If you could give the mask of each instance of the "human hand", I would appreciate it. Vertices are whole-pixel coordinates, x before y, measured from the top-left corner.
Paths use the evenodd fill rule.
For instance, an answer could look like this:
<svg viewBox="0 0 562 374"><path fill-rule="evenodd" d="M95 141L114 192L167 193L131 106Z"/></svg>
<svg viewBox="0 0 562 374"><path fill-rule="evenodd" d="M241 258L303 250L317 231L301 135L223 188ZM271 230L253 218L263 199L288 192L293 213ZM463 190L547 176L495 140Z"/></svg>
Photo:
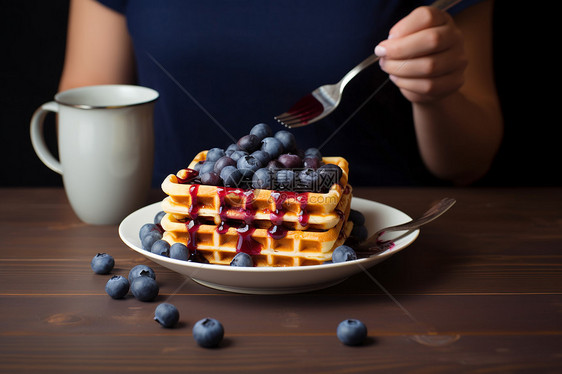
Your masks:
<svg viewBox="0 0 562 374"><path fill-rule="evenodd" d="M399 88L404 96L413 103L429 103L449 95L457 91L464 84L464 71L467 65L467 60L464 49L464 42L462 34L449 14L434 7L423 6L415 9L391 28L388 39L380 43L375 49L375 54L381 56L380 63L382 70L388 73L390 78Z"/></svg>

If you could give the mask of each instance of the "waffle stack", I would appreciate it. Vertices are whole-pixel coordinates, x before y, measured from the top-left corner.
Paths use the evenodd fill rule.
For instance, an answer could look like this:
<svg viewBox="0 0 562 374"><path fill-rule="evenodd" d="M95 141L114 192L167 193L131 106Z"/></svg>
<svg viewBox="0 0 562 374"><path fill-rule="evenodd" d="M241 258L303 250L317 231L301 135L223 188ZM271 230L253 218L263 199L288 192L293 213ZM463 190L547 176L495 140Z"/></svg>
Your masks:
<svg viewBox="0 0 562 374"><path fill-rule="evenodd" d="M203 185L189 182L185 183L184 176L186 169L180 170L177 175L170 174L162 184L162 189L168 196L163 200L162 207L167 214L160 222L165 232L163 238L171 244L178 242L185 244L191 251L203 256L210 263L228 265L238 252L246 252L252 256L255 266L299 266L320 264L331 259L332 250L344 243L352 228L352 223L348 221L353 188L348 184L348 162L340 157L323 157L323 163L338 165L343 171L340 181L334 184L327 193L299 192L264 190L251 190ZM187 169L193 169L197 163L205 160L206 150L197 155Z"/></svg>

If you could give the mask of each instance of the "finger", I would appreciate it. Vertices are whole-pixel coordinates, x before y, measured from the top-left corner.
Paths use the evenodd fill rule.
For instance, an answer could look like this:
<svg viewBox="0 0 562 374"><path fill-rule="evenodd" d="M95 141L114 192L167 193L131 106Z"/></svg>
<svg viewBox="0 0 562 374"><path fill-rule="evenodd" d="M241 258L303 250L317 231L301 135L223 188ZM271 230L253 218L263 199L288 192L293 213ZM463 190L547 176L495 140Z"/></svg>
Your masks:
<svg viewBox="0 0 562 374"><path fill-rule="evenodd" d="M456 45L463 44L462 36L456 28L452 28L448 25L444 25L428 29L399 38L388 39L380 43L375 49L375 54L392 59L408 59L441 52Z"/></svg>
<svg viewBox="0 0 562 374"><path fill-rule="evenodd" d="M379 62L382 70L389 74L405 78L430 78L452 73L456 71L462 73L467 65L467 59L463 48L452 48L436 54L405 60L395 60L387 58L381 58Z"/></svg>
<svg viewBox="0 0 562 374"><path fill-rule="evenodd" d="M418 102L434 100L448 95L458 90L464 83L464 76L461 74L448 74L442 76L430 79L403 78L392 75L389 76L392 81L399 87L408 100Z"/></svg>
<svg viewBox="0 0 562 374"><path fill-rule="evenodd" d="M390 30L389 35L392 38L397 38L412 34L425 29L447 24L452 19L450 15L446 12L430 6L423 6L415 9L409 14L396 23Z"/></svg>

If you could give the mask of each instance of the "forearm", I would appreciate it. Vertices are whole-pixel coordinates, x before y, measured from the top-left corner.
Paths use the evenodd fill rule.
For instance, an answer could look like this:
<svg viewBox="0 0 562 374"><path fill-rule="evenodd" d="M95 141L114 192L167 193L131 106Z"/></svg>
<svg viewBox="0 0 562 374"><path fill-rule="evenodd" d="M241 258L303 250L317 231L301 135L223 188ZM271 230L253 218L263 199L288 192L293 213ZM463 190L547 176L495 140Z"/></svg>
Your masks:
<svg viewBox="0 0 562 374"><path fill-rule="evenodd" d="M488 171L500 145L503 134L503 126L502 117L498 104L495 99L471 98L461 90L440 100L427 103L413 103L413 113L416 132L420 151L423 161L431 172L438 177L462 185L476 181Z"/></svg>

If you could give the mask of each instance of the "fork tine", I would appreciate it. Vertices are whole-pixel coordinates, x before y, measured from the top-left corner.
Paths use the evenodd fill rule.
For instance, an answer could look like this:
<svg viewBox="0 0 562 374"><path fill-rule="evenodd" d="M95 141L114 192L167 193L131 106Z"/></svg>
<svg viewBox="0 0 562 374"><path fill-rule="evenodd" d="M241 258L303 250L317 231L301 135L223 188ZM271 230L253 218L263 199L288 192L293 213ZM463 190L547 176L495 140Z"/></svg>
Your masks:
<svg viewBox="0 0 562 374"><path fill-rule="evenodd" d="M307 105L299 107L296 106L292 109L276 117L276 118L281 119L287 119L295 117L300 117L308 114L315 111L321 112L323 108L321 109L316 107L318 107L318 106L311 103L307 104Z"/></svg>

